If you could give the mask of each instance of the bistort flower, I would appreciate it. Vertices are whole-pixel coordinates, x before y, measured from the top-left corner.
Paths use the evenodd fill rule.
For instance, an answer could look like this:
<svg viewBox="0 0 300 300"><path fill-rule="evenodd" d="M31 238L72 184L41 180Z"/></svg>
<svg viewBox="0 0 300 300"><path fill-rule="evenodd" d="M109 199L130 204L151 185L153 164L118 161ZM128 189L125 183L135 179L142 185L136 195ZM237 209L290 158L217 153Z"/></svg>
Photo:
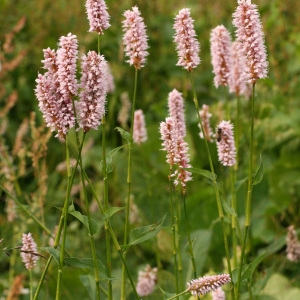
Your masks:
<svg viewBox="0 0 300 300"><path fill-rule="evenodd" d="M77 37L69 33L67 37L61 37L58 51L52 50L49 48L43 50L44 54L44 60L41 61L45 64L43 68L47 70L44 75L38 74L37 83L35 91L36 96L39 102L39 108L43 115L47 126L51 128L51 132L57 130L57 137L64 139L69 129L75 126L75 118L73 109L72 98L73 96L77 95L76 67L77 53Z"/></svg>
<svg viewBox="0 0 300 300"><path fill-rule="evenodd" d="M215 87L218 87L219 85L228 86L229 82L230 72L232 62L231 61L231 37L229 31L223 25L219 25L211 31L210 40L211 52L213 71L215 75L214 80Z"/></svg>
<svg viewBox="0 0 300 300"><path fill-rule="evenodd" d="M175 89L169 93L168 98L168 102L169 114L175 121L177 125L178 129L178 132L183 138L186 134L186 129L184 113L184 100L181 93Z"/></svg>
<svg viewBox="0 0 300 300"><path fill-rule="evenodd" d="M123 13L126 19L122 22L123 24L123 28L124 34L123 39L123 43L125 47L125 52L129 59L127 62L132 65L137 69L144 67L148 53L146 50L148 49L146 30L146 25L145 27L144 21L139 10L137 6L133 6L132 10L128 10Z"/></svg>
<svg viewBox="0 0 300 300"><path fill-rule="evenodd" d="M145 118L142 110L141 109L134 111L134 118L133 137L133 142L139 145L147 140L147 134L145 122Z"/></svg>
<svg viewBox="0 0 300 300"><path fill-rule="evenodd" d="M252 91L251 86L250 84L245 82L242 76L243 64L243 59L239 56L238 49L238 44L235 40L232 44L231 50L232 58L232 66L230 71L229 86L229 91L236 94L236 96L244 95L247 99L251 96Z"/></svg>
<svg viewBox="0 0 300 300"><path fill-rule="evenodd" d="M85 5L90 27L88 32L98 32L98 34L103 34L105 29L106 30L110 27L109 20L110 17L107 11L107 7L105 1L103 0L87 0Z"/></svg>
<svg viewBox="0 0 300 300"><path fill-rule="evenodd" d="M235 165L236 161L236 150L234 141L233 128L233 124L230 123L230 121L221 121L218 126L217 129L217 145L219 161L225 166L231 166Z"/></svg>
<svg viewBox="0 0 300 300"><path fill-rule="evenodd" d="M36 243L35 243L31 234L32 233L27 233L29 234L23 234L22 238L22 242L21 253L22 260L25 264L25 267L29 270L30 270L35 266L37 261L39 257L38 255Z"/></svg>
<svg viewBox="0 0 300 300"><path fill-rule="evenodd" d="M262 27L258 10L256 5L251 3L251 0L238 0L238 5L233 15L233 24L236 28L236 32L235 32L239 56L244 60L243 65L243 80L254 85L258 78L267 78L268 68L266 49L264 42L264 35L262 31Z"/></svg>
<svg viewBox="0 0 300 300"><path fill-rule="evenodd" d="M156 268L151 268L150 265L147 265L144 270L145 271L139 271L138 276L138 282L136 288L137 294L141 297L143 297L149 295L154 291L155 285L157 281L157 273L158 269Z"/></svg>
<svg viewBox="0 0 300 300"><path fill-rule="evenodd" d="M176 65L181 66L186 69L190 72L200 64L200 59L199 55L200 49L200 45L196 38L196 33L194 29L194 24L193 26L194 20L190 16L190 9L186 8L182 8L179 12L175 19L173 28L175 29L174 42L177 44L176 49L177 50L179 59Z"/></svg>
<svg viewBox="0 0 300 300"><path fill-rule="evenodd" d="M179 182L181 185L183 194L187 193L186 192L186 183L192 180L192 173L184 169L186 168L190 168L190 161L188 153L189 148L183 137L179 134L177 125L175 120L171 117L167 117L165 122L161 122L160 127L161 138L163 141L163 150L167 151L167 163L169 163L171 169L175 164L178 168L170 177L175 177L174 182L176 186Z"/></svg>
<svg viewBox="0 0 300 300"><path fill-rule="evenodd" d="M220 275L204 276L204 277L197 279L191 280L191 281L187 283L188 287L188 290L194 297L203 295L207 293L215 290L225 284L231 281L230 275L228 274L222 274Z"/></svg>
<svg viewBox="0 0 300 300"><path fill-rule="evenodd" d="M210 119L212 115L213 114L209 113L209 106L203 103L202 108L199 113L201 118L202 126L204 131L205 137L209 142L213 142L214 140L215 135L214 134L210 124ZM203 131L202 133L200 129L199 137L203 139L204 138ZM200 124L197 125L199 126L201 130L201 128Z"/></svg>
<svg viewBox="0 0 300 300"><path fill-rule="evenodd" d="M82 65L81 88L79 102L76 102L76 107L79 127L83 129L86 132L92 129L96 129L98 128L105 113L105 105L107 90L107 64L103 55L98 54L94 51L89 51L87 55L82 55Z"/></svg>
<svg viewBox="0 0 300 300"><path fill-rule="evenodd" d="M160 126L160 130L161 138L163 142L162 144L163 148L167 153L167 162L170 166L171 167L179 162L178 151L177 146L178 132L175 120L171 117L167 117L165 121L166 122L161 122Z"/></svg>

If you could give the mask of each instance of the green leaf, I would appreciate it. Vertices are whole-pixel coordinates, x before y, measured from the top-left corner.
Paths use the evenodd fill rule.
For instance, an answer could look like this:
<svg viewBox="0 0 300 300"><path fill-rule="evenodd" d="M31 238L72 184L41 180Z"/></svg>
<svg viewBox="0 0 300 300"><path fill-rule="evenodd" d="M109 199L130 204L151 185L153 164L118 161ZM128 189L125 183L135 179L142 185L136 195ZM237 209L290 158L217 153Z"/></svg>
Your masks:
<svg viewBox="0 0 300 300"><path fill-rule="evenodd" d="M122 138L124 138L129 144L130 142L130 133L119 127L114 128L121 134Z"/></svg>
<svg viewBox="0 0 300 300"><path fill-rule="evenodd" d="M209 179L214 182L217 179L217 175L216 174L204 169L192 168L185 168L183 169L189 171L193 173L199 174Z"/></svg>
<svg viewBox="0 0 300 300"><path fill-rule="evenodd" d="M211 244L212 232L211 230L206 230L200 229L191 233L191 237L193 241L193 252L196 253L195 258L197 273L201 274L205 265L210 247ZM187 272L186 278L193 278L193 271L192 264L190 261L189 266Z"/></svg>
<svg viewBox="0 0 300 300"><path fill-rule="evenodd" d="M238 191L243 184L248 180L248 177L246 177L242 179L235 182L234 186L234 190L237 191Z"/></svg>
<svg viewBox="0 0 300 300"><path fill-rule="evenodd" d="M72 215L77 219L88 229L89 229L89 225L88 218L87 216L81 214L79 211L72 210L68 212ZM94 220L92 218L91 221L91 225L90 232L92 235L97 233L100 227L100 224Z"/></svg>
<svg viewBox="0 0 300 300"><path fill-rule="evenodd" d="M65 264L72 267L82 269L88 269L94 271L94 263L92 258L82 258L72 257L68 257L64 259ZM109 278L107 275L106 269L102 262L98 259L97 258L98 263L98 267L100 278L103 280L111 280L114 278Z"/></svg>
<svg viewBox="0 0 300 300"><path fill-rule="evenodd" d="M118 151L127 146L128 145L122 145L124 146L120 146L113 149L108 153L107 152L106 161L106 169L107 173L109 173L113 171L113 168L112 163L113 159L112 159L113 157ZM100 163L100 167L103 171L103 160L102 159Z"/></svg>
<svg viewBox="0 0 300 300"><path fill-rule="evenodd" d="M114 215L116 213L120 211L126 209L123 207L112 207L110 208L105 212L103 216L105 218L103 219L108 219Z"/></svg>
<svg viewBox="0 0 300 300"><path fill-rule="evenodd" d="M156 236L161 229L164 220L166 216L166 215L162 218L156 223L146 226L139 227L134 229L130 232L130 235L129 244L121 246L124 251L125 250L129 248L130 246L138 244L148 240Z"/></svg>
<svg viewBox="0 0 300 300"><path fill-rule="evenodd" d="M265 257L268 253L269 252L266 252L261 255L257 257L249 264L243 266L242 268L242 272L241 281L248 279L251 279L255 270L260 263ZM237 282L238 278L238 276L239 268L236 268L233 272L233 276L232 280L235 284Z"/></svg>
<svg viewBox="0 0 300 300"><path fill-rule="evenodd" d="M222 202L222 206L227 215L232 216L236 216L236 214L234 210L225 200L221 199Z"/></svg>
<svg viewBox="0 0 300 300"><path fill-rule="evenodd" d="M253 186L258 184L262 181L264 172L263 164L262 159L260 154L260 164L258 169L256 173L253 178L253 182L252 184Z"/></svg>
<svg viewBox="0 0 300 300"><path fill-rule="evenodd" d="M50 255L52 255L56 262L59 264L59 261L60 251L52 247L40 247L40 249L44 250L48 252L49 252Z"/></svg>

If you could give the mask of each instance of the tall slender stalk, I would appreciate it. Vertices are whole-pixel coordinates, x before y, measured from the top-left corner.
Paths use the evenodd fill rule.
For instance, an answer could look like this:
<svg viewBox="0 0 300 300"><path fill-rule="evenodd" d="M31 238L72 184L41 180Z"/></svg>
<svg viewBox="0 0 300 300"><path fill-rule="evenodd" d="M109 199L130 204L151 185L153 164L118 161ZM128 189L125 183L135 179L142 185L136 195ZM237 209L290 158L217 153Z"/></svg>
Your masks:
<svg viewBox="0 0 300 300"><path fill-rule="evenodd" d="M134 120L134 116L136 97L137 84L138 70L139 69L135 68L135 73L134 88L132 105L131 118L130 139L128 151L128 158L127 179L127 199L125 207L125 215L124 236L124 244L125 246L128 242L129 228L129 215L130 210L131 188L131 176L132 170L131 172L132 161L131 157L132 153L133 135ZM126 285L125 276L125 265L123 265L122 272L122 280L121 299L125 299L125 283Z"/></svg>
<svg viewBox="0 0 300 300"><path fill-rule="evenodd" d="M95 240L93 234L91 230L92 226L92 223L90 213L89 203L86 189L85 180L85 176L83 172L83 170L81 170L81 179L83 188L85 207L86 205L86 212L88 220L88 230L90 239L92 255L94 268L94 276L96 287L96 299L100 300L100 285L99 287L100 282L99 273L99 269L97 257L96 253ZM81 168L83 168L81 152L80 150L78 158ZM83 145L84 139L85 139L86 133L84 133L83 138L81 145Z"/></svg>
<svg viewBox="0 0 300 300"><path fill-rule="evenodd" d="M183 197L184 211L185 222L187 235L188 239L189 249L192 265L194 274L194 278L197 278L196 266L194 254L192 241L191 239L189 226L188 222L188 218L186 206L186 197L185 192L182 197Z"/></svg>
<svg viewBox="0 0 300 300"><path fill-rule="evenodd" d="M227 237L223 210L221 202L221 199L218 186L217 181L215 177L213 177L213 184L216 197L217 205L218 209L219 217L221 221L223 231L223 235L225 250L228 268L229 273L232 278L232 272L231 265L230 256ZM205 136L205 132L203 126L200 115L199 108L198 100L196 94L194 84L192 72L190 72L190 76L191 84L193 91L193 99L198 117L201 130L203 134L205 146L207 151L210 168L211 171L214 175L214 168L213 166L211 154L209 149L208 142ZM232 296L234 295L233 286L231 286L231 290Z"/></svg>
<svg viewBox="0 0 300 300"><path fill-rule="evenodd" d="M105 211L107 211L109 207L108 196L108 184L107 175L106 154L106 132L105 127L106 123L106 119L105 115L103 115L102 120L102 154L103 168L102 173L103 171L104 193L104 207ZM111 246L111 240L109 232L107 222L108 224L109 220L105 220L105 227L106 249L107 272L108 277L111 278L112 270ZM112 283L109 279L108 282L108 300L112 300ZM98 33L98 54L100 54L100 36Z"/></svg>
<svg viewBox="0 0 300 300"><path fill-rule="evenodd" d="M251 219L251 209L253 182L252 173L253 175L253 148L254 126L254 111L255 89L255 82L252 86L251 112L250 136L249 162L248 171L248 185L247 189L246 208L245 215L246 213L245 224L245 229L241 256L240 265L237 284L236 293L236 299L239 299L240 286L241 280L242 267L245 259L245 250L247 241L247 237L250 225Z"/></svg>
<svg viewBox="0 0 300 300"><path fill-rule="evenodd" d="M169 180L170 200L170 205L172 224L172 230L173 250L173 254L174 266L175 276L176 294L179 293L179 276L178 272L177 253L177 247L181 247L180 246L178 243L178 239L175 237L177 237L179 233L176 232L176 226L177 220L173 202L173 184L171 179L172 169L170 168Z"/></svg>
<svg viewBox="0 0 300 300"><path fill-rule="evenodd" d="M61 287L62 281L61 283L62 278L64 257L65 245L66 237L67 223L68 207L69 197L66 197L65 199L62 216L63 220L63 227L62 240L59 259L59 264L57 281L56 296L56 300L60 300L61 298ZM67 179L68 177L67 184L67 195L69 195L69 192L71 188L71 180L70 161L70 157L69 148L68 135L66 135L66 153L67 173Z"/></svg>

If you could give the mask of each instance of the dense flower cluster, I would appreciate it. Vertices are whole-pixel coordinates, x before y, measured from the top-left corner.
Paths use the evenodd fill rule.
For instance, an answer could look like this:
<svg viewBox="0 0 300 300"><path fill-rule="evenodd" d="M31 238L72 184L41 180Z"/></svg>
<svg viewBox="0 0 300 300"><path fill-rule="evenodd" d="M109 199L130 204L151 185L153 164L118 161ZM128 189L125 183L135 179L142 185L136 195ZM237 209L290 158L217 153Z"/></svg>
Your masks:
<svg viewBox="0 0 300 300"><path fill-rule="evenodd" d="M229 82L231 65L231 37L229 32L223 25L219 25L211 31L210 40L213 71L215 75L214 79L214 83L217 88L219 85L228 86Z"/></svg>
<svg viewBox="0 0 300 300"><path fill-rule="evenodd" d="M174 184L176 185L180 182L184 194L186 191L186 183L192 180L192 173L183 168L191 168L190 163L188 152L189 149L187 144L184 140L183 136L179 135L178 128L176 121L171 117L167 117L165 122L160 123L160 128L161 138L163 141L162 145L164 150L167 152L167 163L170 165L171 169L173 165L177 165L178 169L172 174L172 177L175 177Z"/></svg>
<svg viewBox="0 0 300 300"><path fill-rule="evenodd" d="M253 84L260 78L267 78L268 66L266 50L264 42L264 35L262 31L262 27L258 10L256 5L251 3L251 0L238 0L238 5L233 15L233 24L236 28L236 41L238 42L237 47L239 55L243 60L243 79L247 82Z"/></svg>
<svg viewBox="0 0 300 300"><path fill-rule="evenodd" d="M139 145L147 140L147 134L145 122L145 118L142 110L140 109L138 110L136 110L134 114L134 118L133 137L133 141L137 144Z"/></svg>
<svg viewBox="0 0 300 300"><path fill-rule="evenodd" d="M177 147L177 134L178 136L177 130L176 123L174 119L170 117L167 117L165 121L166 122L161 122L160 126L160 130L161 138L163 142L162 144L163 148L167 153L167 162L170 166L171 167L179 162Z"/></svg>
<svg viewBox="0 0 300 300"><path fill-rule="evenodd" d="M219 161L225 166L231 166L235 165L236 161L236 150L234 141L233 128L233 124L230 123L230 121L221 121L218 126L217 129L217 145Z"/></svg>
<svg viewBox="0 0 300 300"><path fill-rule="evenodd" d="M143 67L146 61L146 57L148 54L147 50L148 48L146 30L145 24L140 12L137 6L133 6L132 10L128 10L123 13L126 19L122 22L123 24L124 35L123 38L123 43L125 47L125 52L129 59L127 62L131 65L133 65L137 70Z"/></svg>
<svg viewBox="0 0 300 300"><path fill-rule="evenodd" d="M190 9L186 8L182 8L179 12L175 19L173 28L175 29L174 41L177 45L176 47L178 54L179 59L177 63L178 66L181 66L186 69L190 72L200 64L200 59L199 55L200 49L200 45L196 38L196 33L194 29L194 24L193 26L194 20L190 16Z"/></svg>
<svg viewBox="0 0 300 300"><path fill-rule="evenodd" d="M288 231L286 239L287 247L286 251L287 253L287 258L291 261L297 262L300 261L300 244L295 230L293 225L292 225L288 227Z"/></svg>
<svg viewBox="0 0 300 300"><path fill-rule="evenodd" d="M22 242L21 253L22 260L25 264L25 267L29 270L30 270L35 266L37 261L39 257L38 255L36 243L35 243L31 234L32 233L27 233L29 234L23 234L22 238Z"/></svg>
<svg viewBox="0 0 300 300"><path fill-rule="evenodd" d="M235 40L235 42L233 42L231 48L232 64L230 73L229 88L230 92L236 94L236 96L243 95L247 98L251 97L251 92L252 92L250 84L245 82L242 77L243 62L238 52L238 44Z"/></svg>
<svg viewBox="0 0 300 300"><path fill-rule="evenodd" d="M39 74L36 83L37 83L35 91L36 96L39 102L39 108L43 114L47 126L51 128L51 131L58 131L57 137L64 138L69 129L75 126L75 118L73 109L72 98L77 95L78 87L76 76L76 64L78 53L78 44L76 36L70 33L65 37L60 37L59 48L56 52L49 48L44 50L44 68L48 71L43 75Z"/></svg>
<svg viewBox="0 0 300 300"><path fill-rule="evenodd" d="M94 51L89 51L87 54L82 56L82 63L81 65L82 69L81 84L81 90L79 100L80 101L76 103L76 107L79 127L83 129L86 132L92 129L96 130L99 126L102 118L105 113L105 105L107 90L108 89L107 82L107 64L103 56L98 54Z"/></svg>
<svg viewBox="0 0 300 300"><path fill-rule="evenodd" d="M173 118L175 121L177 125L178 129L178 132L183 138L186 134L186 129L184 113L184 100L181 93L174 89L174 90L170 92L168 96L168 100L169 116Z"/></svg>
<svg viewBox="0 0 300 300"><path fill-rule="evenodd" d="M98 34L103 34L105 30L109 28L110 27L109 20L109 15L107 11L107 7L105 1L103 0L87 0L85 5L90 27L88 32L98 32Z"/></svg>
<svg viewBox="0 0 300 300"><path fill-rule="evenodd" d="M138 276L138 282L136 288L137 294L141 297L143 297L149 295L154 291L155 285L157 281L157 273L158 269L156 268L151 268L150 265L147 265L144 271L139 271Z"/></svg>
<svg viewBox="0 0 300 300"><path fill-rule="evenodd" d="M231 279L229 274L223 274L219 275L205 276L204 277L197 279L195 279L187 283L188 287L188 289L194 297L203 295L207 293L215 290L221 286L231 281Z"/></svg>
<svg viewBox="0 0 300 300"><path fill-rule="evenodd" d="M214 134L210 124L210 119L212 115L213 114L209 113L209 106L203 103L202 108L199 113L200 115L205 137L209 142L213 142L214 140L215 135ZM204 138L203 132L200 131L199 136L200 134L200 138ZM201 129L200 123L199 125L200 129Z"/></svg>

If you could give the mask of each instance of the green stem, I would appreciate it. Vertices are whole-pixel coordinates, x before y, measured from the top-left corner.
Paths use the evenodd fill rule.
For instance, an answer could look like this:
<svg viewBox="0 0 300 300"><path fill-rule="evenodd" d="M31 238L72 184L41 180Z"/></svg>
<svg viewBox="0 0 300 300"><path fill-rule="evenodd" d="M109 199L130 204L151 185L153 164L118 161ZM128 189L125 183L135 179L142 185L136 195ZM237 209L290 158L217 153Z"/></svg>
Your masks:
<svg viewBox="0 0 300 300"><path fill-rule="evenodd" d="M131 157L132 153L133 138L134 118L135 107L136 97L137 85L138 69L135 69L135 73L134 88L132 105L131 118L130 139L128 153L128 158L127 179L127 201L125 207L125 215L124 236L124 245L126 245L128 241L129 229L129 214L130 210L131 188L131 176L132 170L131 172L132 161ZM125 300L125 283L126 285L125 276L125 265L123 265L122 272L122 278L121 299Z"/></svg>
<svg viewBox="0 0 300 300"><path fill-rule="evenodd" d="M186 294L188 291L189 290L186 290L182 292L178 294L177 293L174 297L173 295L172 297L167 299L167 300L171 300L177 298L182 295Z"/></svg>
<svg viewBox="0 0 300 300"><path fill-rule="evenodd" d="M105 114L102 119L102 150L103 168L102 173L103 171L104 191L104 208L106 212L109 208L108 197L108 180L107 175L106 154L106 134L105 127L106 121ZM111 246L111 239L108 228L108 225L109 219L105 220L106 251L107 267L107 274L109 278L111 278L112 270ZM109 279L108 284L108 300L112 300L112 283Z"/></svg>
<svg viewBox="0 0 300 300"><path fill-rule="evenodd" d="M192 265L194 274L194 278L197 278L196 265L194 255L192 242L191 238L190 233L188 222L188 218L186 206L186 198L184 193L183 196L184 212L186 228L188 240L189 245L189 249Z"/></svg>
<svg viewBox="0 0 300 300"><path fill-rule="evenodd" d="M181 246L180 248L181 242L181 237L179 224L180 218L180 205L178 197L176 196L175 200L176 202L176 224L177 240L178 246L177 244L178 254L178 264L179 282L179 286L182 290L184 288L183 277L183 272L182 259Z"/></svg>
<svg viewBox="0 0 300 300"><path fill-rule="evenodd" d="M240 266L238 277L236 293L236 299L239 299L239 293L241 277L242 268L244 261L246 244L247 242L247 237L250 225L251 213L252 190L253 186L252 184L253 164L253 149L254 127L254 111L255 89L255 82L252 87L251 113L250 137L250 149L248 173L248 187L247 191L246 208L245 228L244 239L242 247Z"/></svg>
<svg viewBox="0 0 300 300"><path fill-rule="evenodd" d="M138 300L140 299L136 291L136 289L131 276L125 260L124 254L122 250L114 232L112 228L110 223L108 221L107 226L108 224L108 230L112 239L113 243L115 246L119 254L126 272L131 284L135 297ZM86 181L87 180L92 191L93 195L95 198L99 208L102 216L104 220L106 220L105 213L105 211L102 205L94 188L89 178L83 169L85 177Z"/></svg>
<svg viewBox="0 0 300 300"><path fill-rule="evenodd" d="M99 269L97 257L95 244L95 240L93 234L91 230L92 226L92 222L90 212L89 203L86 189L85 180L85 176L83 172L84 168L83 168L81 151L79 151L79 164L81 168L81 179L83 188L84 198L86 208L86 212L88 220L88 229L90 240L92 254L94 269L94 276L96 287L96 299L100 300L100 288L99 283L100 285ZM86 134L86 131L83 136L83 140L81 146L83 145Z"/></svg>
<svg viewBox="0 0 300 300"><path fill-rule="evenodd" d="M33 281L32 274L32 270L29 270L30 282L30 300L34 299L33 298Z"/></svg>
<svg viewBox="0 0 300 300"><path fill-rule="evenodd" d="M178 234L176 235L176 227L177 219L174 212L173 197L173 186L171 178L172 170L172 168L170 168L169 180L170 198L170 204L172 223L172 227L173 247L173 255L174 265L175 277L176 293L180 292L179 291L179 276L178 272L177 253L177 244L179 248L178 242L176 237Z"/></svg>
<svg viewBox="0 0 300 300"><path fill-rule="evenodd" d="M215 176L213 179L213 184L216 197L217 204L219 216L220 219L222 224L224 243L228 268L229 273L232 279L232 274L230 256L227 237L223 211L223 208L222 208L220 195L216 178ZM191 84L193 91L193 98L196 110L198 116L199 122L200 127L203 134L205 146L208 156L209 161L210 169L213 174L215 174L211 155L203 126L200 115L199 108L198 100L196 94L193 79L192 73L190 73L191 79ZM233 284L231 281L231 289L233 295Z"/></svg>
<svg viewBox="0 0 300 300"><path fill-rule="evenodd" d="M62 216L63 218L63 227L62 240L59 259L59 264L57 281L56 296L56 300L60 300L61 298L61 291L62 277L64 257L65 245L66 237L67 223L68 207L69 197L67 196L65 199ZM70 162L70 158L68 136L66 136L66 153L67 173L67 179L68 177L67 186L67 195L68 195L71 188L71 179Z"/></svg>

